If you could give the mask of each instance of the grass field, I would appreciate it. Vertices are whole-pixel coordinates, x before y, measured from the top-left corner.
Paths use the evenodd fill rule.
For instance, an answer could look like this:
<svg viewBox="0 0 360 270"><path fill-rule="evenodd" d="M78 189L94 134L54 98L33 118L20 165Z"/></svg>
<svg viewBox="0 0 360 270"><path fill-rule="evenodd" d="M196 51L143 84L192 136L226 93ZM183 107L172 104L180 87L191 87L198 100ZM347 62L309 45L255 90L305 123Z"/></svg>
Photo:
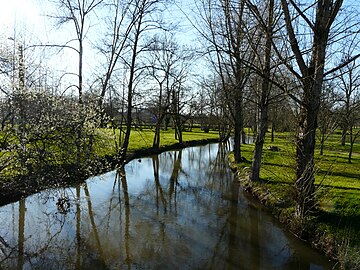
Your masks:
<svg viewBox="0 0 360 270"><path fill-rule="evenodd" d="M98 138L97 143L95 146L95 151L97 155L102 156L106 154L111 155L115 154L116 149L114 137L118 141L119 131L117 130L115 135L112 129L98 129L97 134ZM150 129L135 130L135 129L131 131L130 140L128 151L132 151L142 149L151 148L153 143L154 131ZM220 137L217 131L210 131L206 133L199 128L194 128L191 132L187 131L183 131L183 142L207 139ZM174 144L178 142L175 138L174 131L172 128L167 130L162 130L161 133L160 146L164 146Z"/></svg>
<svg viewBox="0 0 360 270"><path fill-rule="evenodd" d="M342 147L340 142L341 136L340 131L330 136L326 142L323 155L320 155L320 150L318 146L315 153L316 165L316 186L319 209L316 216L316 221L318 228L335 239L334 245L338 245L343 253L338 256L342 256L345 254L353 260L360 260L360 151L360 142L355 143L352 158L352 163L348 163L349 143ZM294 135L282 133L276 135L274 142L270 142L269 135L265 143L260 177L264 186L270 191L271 197L274 201L280 201L289 199L292 195L293 185L295 177L295 154ZM250 167L252 158L253 149L253 145L242 145L242 154L249 162L240 166ZM278 146L281 150L277 152L268 150L269 146Z"/></svg>

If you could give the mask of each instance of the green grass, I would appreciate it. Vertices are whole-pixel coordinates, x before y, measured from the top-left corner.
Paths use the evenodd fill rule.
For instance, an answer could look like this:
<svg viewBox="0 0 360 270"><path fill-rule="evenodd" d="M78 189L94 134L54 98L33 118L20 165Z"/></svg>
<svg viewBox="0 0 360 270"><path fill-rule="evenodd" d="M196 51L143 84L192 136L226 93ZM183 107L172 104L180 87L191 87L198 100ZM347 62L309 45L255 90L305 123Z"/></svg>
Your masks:
<svg viewBox="0 0 360 270"><path fill-rule="evenodd" d="M37 160L38 156L36 143L40 143L40 146L43 146L40 141L27 144L27 153L32 157L27 160L32 163L35 171L38 167L46 164L56 166L68 165L77 161L77 151L75 143L75 137L66 139L62 138L62 142L54 140L46 140L46 152L47 157L41 162ZM26 168L20 164L17 152L9 149L0 150L0 184L5 183L20 175L26 175L28 172ZM94 157L114 156L117 152L116 145L120 134L119 130L115 130L115 135L113 129L95 129L95 134L93 142ZM128 150L129 152L138 150L151 148L154 135L154 131L150 129L144 129L140 130L132 129ZM183 131L183 142L213 138L218 138L218 131L212 131L206 133L199 128L194 128L191 132ZM173 129L161 130L161 142L160 146L166 146L174 144L178 142L175 138L175 133ZM7 141L15 147L18 141L12 134ZM0 143L6 134L0 132Z"/></svg>
<svg viewBox="0 0 360 270"><path fill-rule="evenodd" d="M98 129L96 132L98 140L95 146L95 152L98 156L111 155L115 154L116 150L115 142L114 138L118 141L119 134L119 130L116 130L116 135L114 136L114 131L110 129ZM151 148L153 143L154 131L150 129L135 130L135 129L131 131L130 140L128 151L133 151L142 149ZM183 140L184 142L197 140L201 140L213 138L218 138L219 136L217 131L209 131L209 133L206 133L198 128L194 128L191 132L187 131L183 131ZM160 146L165 146L177 143L179 141L175 139L174 130L170 128L170 129L161 131L160 140Z"/></svg>
<svg viewBox="0 0 360 270"><path fill-rule="evenodd" d="M325 143L324 154L320 156L319 142L315 151L316 167L315 183L317 188L320 208L317 219L319 227L330 234L335 236L339 245L347 244L349 248L345 251L359 255L360 247L360 203L360 142L355 143L353 150L352 164L348 164L349 143L342 147L340 142L341 133L337 132L329 137ZM260 177L264 186L269 190L275 200L285 200L292 196L291 193L295 178L295 146L293 141L294 137L290 134L281 133L276 135L275 142L270 142L270 135L266 140L264 147L263 157ZM253 151L253 145L242 145L242 154L249 162L243 166L251 166L252 155ZM280 152L275 152L266 149L272 145L280 147Z"/></svg>

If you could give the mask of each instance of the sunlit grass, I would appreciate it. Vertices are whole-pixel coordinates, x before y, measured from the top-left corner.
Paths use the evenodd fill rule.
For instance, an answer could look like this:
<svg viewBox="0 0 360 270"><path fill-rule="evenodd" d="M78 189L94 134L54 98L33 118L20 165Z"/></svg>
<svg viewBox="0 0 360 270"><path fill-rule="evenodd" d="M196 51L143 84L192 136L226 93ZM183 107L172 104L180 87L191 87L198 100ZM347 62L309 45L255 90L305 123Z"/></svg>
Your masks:
<svg viewBox="0 0 360 270"><path fill-rule="evenodd" d="M316 170L315 181L320 209L318 220L323 229L337 236L343 240L350 240L349 245L356 250L359 250L360 240L360 236L358 233L360 230L360 141L355 142L353 150L352 163L348 163L349 143L348 141L345 146L341 146L341 133L339 131L329 137L325 144L323 155L320 155L320 146L318 142L315 154L315 160ZM267 136L264 148L260 178L267 189L279 200L284 200L292 196L292 194L295 178L295 149L294 138L291 134L285 133L281 133L276 135L274 143L270 141L270 136ZM241 166L251 166L253 150L253 145L244 145L242 148L242 154L249 162ZM276 152L268 150L270 145L279 147L280 151Z"/></svg>
<svg viewBox="0 0 360 270"><path fill-rule="evenodd" d="M95 146L95 150L96 154L100 156L109 155L114 155L116 152L116 141L119 146L119 130L105 129L97 129L97 142ZM151 148L152 146L154 135L154 130L148 129L137 130L133 129L130 136L130 141L128 149L129 151L133 151L143 149ZM195 128L191 131L183 131L183 140L184 142L197 140L201 140L213 138L218 138L219 136L217 131L210 131L206 133L199 128ZM174 129L169 128L169 129L161 131L160 136L160 146L166 146L178 143L178 140L175 139L175 133Z"/></svg>
<svg viewBox="0 0 360 270"><path fill-rule="evenodd" d="M71 164L77 162L77 149L75 143L75 134L74 137L62 138L62 142L67 142L64 144L51 140L45 140L46 146L46 151L41 161L36 160L38 152L37 143L43 145L41 141L27 144L27 154L32 152L36 154L27 159L33 164L41 166L47 164L51 166L61 166ZM103 128L97 128L94 133L92 147L93 147L92 158L91 155L84 157L88 159L94 158L95 159L107 156L114 156L117 152L121 144L119 137L120 133L119 129ZM20 164L17 152L10 149L0 149L0 182L6 182L19 175L27 174L26 168ZM154 130L150 129L133 129L131 132L128 152L144 149L148 149L152 147L154 134ZM187 131L183 131L183 142L208 139L213 138L219 138L218 131L210 131L206 133L199 128L194 128L191 132ZM161 140L160 147L172 145L179 142L175 138L175 129L161 130ZM19 143L17 138L13 135L0 132L0 143L5 135L8 136L6 142L14 147Z"/></svg>

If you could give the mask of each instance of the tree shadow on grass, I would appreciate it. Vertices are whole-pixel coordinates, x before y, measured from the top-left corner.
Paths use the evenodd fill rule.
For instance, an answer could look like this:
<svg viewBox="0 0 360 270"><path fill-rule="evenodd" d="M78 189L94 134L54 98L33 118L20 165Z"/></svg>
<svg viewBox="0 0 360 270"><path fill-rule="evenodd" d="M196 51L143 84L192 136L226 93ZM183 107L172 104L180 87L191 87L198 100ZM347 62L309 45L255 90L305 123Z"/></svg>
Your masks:
<svg viewBox="0 0 360 270"><path fill-rule="evenodd" d="M333 212L319 211L317 221L324 224L331 226L335 231L341 238L346 237L350 239L352 243L360 244L360 234L358 233L360 230L360 214L348 215L343 214L335 211Z"/></svg>
<svg viewBox="0 0 360 270"><path fill-rule="evenodd" d="M336 171L332 171L329 177L333 176L334 177L338 177L351 178L357 180L359 180L359 187L360 185L360 174L357 170L357 172L352 172ZM328 174L328 171L321 170L321 174Z"/></svg>

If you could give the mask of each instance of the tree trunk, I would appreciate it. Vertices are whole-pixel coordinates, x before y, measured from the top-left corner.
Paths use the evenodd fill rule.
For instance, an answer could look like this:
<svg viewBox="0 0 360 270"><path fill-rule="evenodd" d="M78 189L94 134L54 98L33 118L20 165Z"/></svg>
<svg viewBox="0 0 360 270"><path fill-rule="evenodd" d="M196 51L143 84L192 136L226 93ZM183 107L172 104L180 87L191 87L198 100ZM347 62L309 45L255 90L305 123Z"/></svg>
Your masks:
<svg viewBox="0 0 360 270"><path fill-rule="evenodd" d="M79 104L82 104L83 102L83 44L82 35L79 39L79 51L78 76L78 90L79 100Z"/></svg>
<svg viewBox="0 0 360 270"><path fill-rule="evenodd" d="M135 69L137 54L137 49L140 36L141 32L141 28L143 16L143 14L139 14L139 20L137 26L134 39L134 44L132 50L132 58L130 68L130 75L128 87L127 109L126 120L126 130L124 139L120 155L120 161L122 162L126 161L126 156L130 138L132 122L132 109L133 105L132 104L134 79L135 77Z"/></svg>
<svg viewBox="0 0 360 270"><path fill-rule="evenodd" d="M352 157L353 147L354 143L352 142L351 141L350 146L348 158L348 162L349 164L352 163Z"/></svg>
<svg viewBox="0 0 360 270"><path fill-rule="evenodd" d="M240 162L242 161L241 150L241 137L243 126L242 115L241 102L239 99L235 101L235 113L234 126L235 124L234 131L234 154L235 162L239 163Z"/></svg>
<svg viewBox="0 0 360 270"><path fill-rule="evenodd" d="M323 153L325 140L325 134L322 133L321 135L320 150L320 154L322 157Z"/></svg>
<svg viewBox="0 0 360 270"><path fill-rule="evenodd" d="M176 108L176 111L174 111L173 122L174 120L175 130L175 139L179 141L179 143L183 143L182 132L182 126L180 117L179 112Z"/></svg>
<svg viewBox="0 0 360 270"><path fill-rule="evenodd" d="M315 171L314 166L314 155L318 112L320 105L320 99L324 75L325 59L329 35L332 24L339 11L343 1L339 0L333 1L329 0L317 1L315 21L311 30L313 33L313 40L311 46L311 54L309 60L304 58L304 54L300 49L301 46L294 30L292 17L289 8L290 4L285 0L281 0L282 8L290 44L301 74L297 74L301 79L302 83L303 93L301 100L301 107L300 116L298 124L299 130L296 147L296 174L295 191L296 211L295 215L302 220L311 211L315 205L314 200L314 175ZM293 1L292 4L295 10L301 10ZM307 16L303 14L299 16Z"/></svg>
<svg viewBox="0 0 360 270"><path fill-rule="evenodd" d="M267 105L262 108L261 107L260 126L259 131L256 138L255 142L255 146L252 165L250 173L250 180L253 181L258 181L260 178L260 171L262 158L263 146L264 144L267 127L268 115L268 107Z"/></svg>
<svg viewBox="0 0 360 270"><path fill-rule="evenodd" d="M348 162L349 164L352 163L352 156L354 141L355 141L353 137L353 130L352 126L350 126L349 131L349 137L350 145L348 158Z"/></svg>
<svg viewBox="0 0 360 270"><path fill-rule="evenodd" d="M317 115L319 107L314 104L308 106L308 108L303 107L301 113L299 124L299 132L296 144L296 174L295 191L296 211L296 215L302 219L310 210L314 208L314 183L315 179L314 174L315 173L314 166L314 154L316 135L317 119ZM311 89L314 90L320 94L320 89ZM311 96L311 93L306 94Z"/></svg>
<svg viewBox="0 0 360 270"><path fill-rule="evenodd" d="M228 140L229 136L229 128L228 126L224 124L220 124L218 128L219 128L219 135L220 141L224 142Z"/></svg>
<svg viewBox="0 0 360 270"><path fill-rule="evenodd" d="M179 143L181 143L182 145L183 141L183 133L182 124L179 128L178 133L179 131Z"/></svg>
<svg viewBox="0 0 360 270"><path fill-rule="evenodd" d="M158 149L160 145L160 138L161 128L161 124L163 121L166 114L164 113L166 112L160 112L158 116L158 118L155 127L155 132L153 142L153 147L154 149ZM161 111L163 110L161 109L160 109Z"/></svg>
<svg viewBox="0 0 360 270"><path fill-rule="evenodd" d="M82 32L78 32L79 37L78 39L79 45L79 49L78 70L78 87L77 85L78 91L78 100L79 106L82 106L83 102L83 43ZM79 167L81 163L82 149L82 143L83 131L82 133L83 127L83 123L81 120L81 123L77 131L77 135L76 139L75 144L77 148L77 164Z"/></svg>
<svg viewBox="0 0 360 270"><path fill-rule="evenodd" d="M175 129L175 131L177 134L177 138L180 144L183 143L182 128L181 126L177 126Z"/></svg>
<svg viewBox="0 0 360 270"><path fill-rule="evenodd" d="M103 105L107 88L110 80L111 75L108 71L105 76L105 80L102 83L101 92L99 97L97 103L100 119L100 126L101 128L105 128L106 126L105 120L106 114L105 110L104 112L104 107ZM113 118L113 116L110 117Z"/></svg>
<svg viewBox="0 0 360 270"><path fill-rule="evenodd" d="M158 149L160 145L160 124L161 123L157 122L155 128L155 130L153 142L153 146L151 146L155 149Z"/></svg>
<svg viewBox="0 0 360 270"><path fill-rule="evenodd" d="M159 85L160 92L159 90L158 108L158 113L156 122L155 131L153 142L153 147L154 149L158 149L160 145L160 138L161 124L165 115L165 112L162 107L162 84Z"/></svg>
<svg viewBox="0 0 360 270"><path fill-rule="evenodd" d="M347 128L343 128L342 130L341 145L344 146L345 146L346 142L347 130Z"/></svg>
<svg viewBox="0 0 360 270"><path fill-rule="evenodd" d="M259 128L255 142L255 147L252 166L250 174L250 181L258 181L260 178L260 171L262 156L264 142L267 128L268 116L268 108L269 104L268 99L270 92L271 85L269 80L270 76L270 68L272 41L273 24L273 20L274 0L269 1L267 24L266 28L264 29L266 34L265 50L264 59L264 69L261 87L260 113L260 119Z"/></svg>

